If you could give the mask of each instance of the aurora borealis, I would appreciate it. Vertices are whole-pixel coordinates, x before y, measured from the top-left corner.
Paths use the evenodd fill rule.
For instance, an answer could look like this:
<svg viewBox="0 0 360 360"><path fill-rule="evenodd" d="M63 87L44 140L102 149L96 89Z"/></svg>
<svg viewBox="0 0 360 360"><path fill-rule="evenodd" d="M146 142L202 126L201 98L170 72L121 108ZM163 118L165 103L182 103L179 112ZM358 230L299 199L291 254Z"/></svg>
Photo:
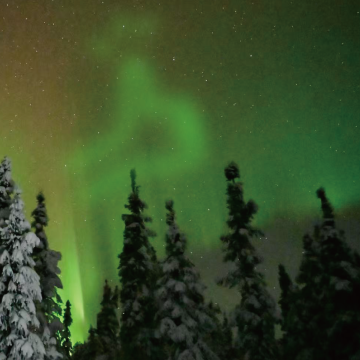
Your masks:
<svg viewBox="0 0 360 360"><path fill-rule="evenodd" d="M151 228L159 234L152 241L160 259L164 255L165 219L165 200L173 199L179 227L187 234L190 254L208 288L207 295L227 309L239 301L236 291L219 288L213 280L226 271L222 260L220 235L225 231L226 210L224 168L232 159L239 164L246 199L253 198L260 208L254 223L265 232L266 238L255 242L265 259L264 269L271 294L278 296L277 265L282 262L294 276L301 254L301 237L320 216L320 204L314 193L322 185L336 210L339 226L345 230L348 242L359 249L360 149L359 145L360 117L360 4L353 0L344 3L333 1L272 1L198 0L164 1L125 0L27 1L0 1L0 63L1 75L0 100L0 153L12 159L13 179L22 188L27 220L35 207L37 191L43 190L49 217L47 233L51 248L61 252L62 300L71 300L74 323L71 327L73 342L85 340L90 323L94 324L100 306L101 290L106 277L113 286L119 282L117 273L118 255L122 249L124 224L121 219L130 189L130 169L135 168L141 197L148 205L147 213L154 219Z"/></svg>

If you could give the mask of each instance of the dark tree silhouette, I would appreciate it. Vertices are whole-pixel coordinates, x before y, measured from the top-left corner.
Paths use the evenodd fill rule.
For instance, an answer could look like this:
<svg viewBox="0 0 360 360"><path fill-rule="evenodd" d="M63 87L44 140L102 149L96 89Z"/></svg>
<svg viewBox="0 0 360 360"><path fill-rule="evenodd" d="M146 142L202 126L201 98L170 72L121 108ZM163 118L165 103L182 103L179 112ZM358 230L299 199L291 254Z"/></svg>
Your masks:
<svg viewBox="0 0 360 360"><path fill-rule="evenodd" d="M147 238L156 236L156 233L152 231L145 226L145 222L150 222L153 220L148 216L144 216L143 212L148 206L139 198L139 186L136 186L136 174L134 169L130 171L131 181L131 187L132 191L128 198L128 203L124 207L130 210L131 214L123 214L122 218L125 223L123 250L119 256L120 262L118 269L121 283L120 299L122 306L120 337L125 360L130 359L149 359L157 356L154 352L157 347L155 346L156 340L154 336L155 326L154 319L154 315L156 311L156 305L153 294L156 281L159 275L159 267L157 261L156 252Z"/></svg>
<svg viewBox="0 0 360 360"><path fill-rule="evenodd" d="M58 352L63 353L61 345L61 332L63 329L63 325L60 319L62 312L61 306L62 302L61 298L56 289L62 289L63 285L58 275L62 272L58 266L58 261L61 260L61 253L50 249L46 234L44 229L48 224L49 221L45 204L45 197L41 191L37 196L37 207L31 213L34 219L31 225L40 241L39 246L35 247L32 256L35 262L35 270L40 277L40 285L42 298L41 302L36 302L37 315L40 322L40 333L42 333L47 326L50 332L50 336L56 338L56 347Z"/></svg>
<svg viewBox="0 0 360 360"><path fill-rule="evenodd" d="M237 336L235 340L235 345L241 355L246 357L250 360L265 360L278 359L278 348L275 338L274 326L279 320L276 315L276 304L267 291L263 274L255 267L263 261L250 241L254 236L264 235L261 231L254 229L251 225L251 221L257 210L257 206L254 201L244 202L242 183L233 180L240 175L236 163L232 162L225 169L225 176L229 182L227 186L227 206L229 210L229 217L227 223L230 229L229 233L221 237L222 242L226 245L224 262L232 261L234 268L226 276L219 280L218 284L231 288L237 286L241 295L241 302L230 315L230 324L237 327Z"/></svg>
<svg viewBox="0 0 360 360"><path fill-rule="evenodd" d="M312 236L306 234L303 239L304 251L299 273L296 279L300 289L292 302L286 323L287 327L287 332L284 337L285 357L297 360L304 359L315 360L355 359L360 358L360 278L359 255L346 245L344 232L336 229L334 210L326 196L324 188L319 188L316 193L321 202L321 206L323 218L321 225L316 225Z"/></svg>
<svg viewBox="0 0 360 360"><path fill-rule="evenodd" d="M66 303L66 305L64 313L64 317L63 322L64 328L62 331L62 346L64 350L64 353L67 359L71 358L72 351L72 347L71 336L70 327L72 323L71 310L71 304L69 300Z"/></svg>

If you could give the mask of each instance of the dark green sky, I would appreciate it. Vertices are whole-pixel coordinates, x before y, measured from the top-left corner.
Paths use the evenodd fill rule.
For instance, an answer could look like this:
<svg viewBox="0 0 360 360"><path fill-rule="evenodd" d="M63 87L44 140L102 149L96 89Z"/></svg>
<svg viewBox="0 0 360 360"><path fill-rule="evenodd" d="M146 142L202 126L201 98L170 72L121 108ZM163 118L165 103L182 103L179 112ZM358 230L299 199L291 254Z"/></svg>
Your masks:
<svg viewBox="0 0 360 360"><path fill-rule="evenodd" d="M161 259L164 255L165 217L165 200L174 199L179 225L188 237L189 255L198 267L208 288L207 295L228 310L239 300L236 291L221 290L213 280L227 270L222 263L220 235L226 230L225 177L222 169L232 160L238 162L247 200L253 198L260 208L255 222L267 235L256 243L265 260L264 269L271 293L278 297L277 264L282 261L294 276L300 260L302 235L311 228L320 215L320 204L314 192L323 185L336 210L340 225L347 231L349 243L359 249L360 103L360 5L358 1L217 1L142 1L116 0L36 1L14 0L0 3L0 67L2 83L0 90L0 152L13 160L13 177L23 190L28 217L35 205L37 191L44 189L50 221L47 232L51 247L62 252L63 258L60 264L64 289L61 296L73 304L73 341L83 340L91 322L94 326L105 278L117 285L117 256L121 251L124 225L121 219L130 189L130 168L136 168L141 197L149 206L147 213L154 218L152 227L159 235L152 241Z"/></svg>

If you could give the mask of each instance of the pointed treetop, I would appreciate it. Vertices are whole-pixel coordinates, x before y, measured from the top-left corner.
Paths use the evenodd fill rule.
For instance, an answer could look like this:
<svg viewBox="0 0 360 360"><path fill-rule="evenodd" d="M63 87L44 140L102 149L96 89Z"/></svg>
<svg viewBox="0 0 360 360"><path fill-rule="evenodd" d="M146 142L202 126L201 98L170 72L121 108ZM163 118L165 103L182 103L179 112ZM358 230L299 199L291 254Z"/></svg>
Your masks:
<svg viewBox="0 0 360 360"><path fill-rule="evenodd" d="M134 193L138 193L138 190L140 186L136 186L136 173L135 169L131 169L130 174L131 180L131 184L132 190Z"/></svg>
<svg viewBox="0 0 360 360"><path fill-rule="evenodd" d="M0 167L0 181L3 182L3 186L7 186L6 187L11 185L11 160L6 155L5 157L2 161Z"/></svg>
<svg viewBox="0 0 360 360"><path fill-rule="evenodd" d="M112 291L108 283L107 278L105 281L105 284L103 288L103 300L101 301L101 305L106 305L110 300L111 302L112 292Z"/></svg>
<svg viewBox="0 0 360 360"><path fill-rule="evenodd" d="M170 200L166 201L166 203L165 208L170 212L166 214L166 224L170 226L174 223L175 219L175 213L173 208L174 202L173 200Z"/></svg>
<svg viewBox="0 0 360 360"><path fill-rule="evenodd" d="M174 201L172 200L168 200L166 201L166 205L165 205L167 210L172 211L173 211Z"/></svg>
<svg viewBox="0 0 360 360"><path fill-rule="evenodd" d="M1 165L7 170L11 170L11 159L7 156L6 155L2 161Z"/></svg>
<svg viewBox="0 0 360 360"><path fill-rule="evenodd" d="M317 193L317 197L321 199L321 206L323 214L323 217L325 221L324 225L327 225L334 226L334 210L327 197L326 196L325 189L322 187L317 190L316 195Z"/></svg>
<svg viewBox="0 0 360 360"><path fill-rule="evenodd" d="M235 178L240 178L239 168L237 164L233 161L229 163L229 164L224 170L227 181L229 181L233 180L233 183Z"/></svg>
<svg viewBox="0 0 360 360"><path fill-rule="evenodd" d="M43 203L45 200L45 198L42 191L40 191L37 196L37 199L38 203Z"/></svg>
<svg viewBox="0 0 360 360"><path fill-rule="evenodd" d="M279 264L278 266L279 274L279 281L280 287L283 291L287 293L291 286L292 286L292 282L290 277L286 271L284 266L283 264Z"/></svg>
<svg viewBox="0 0 360 360"><path fill-rule="evenodd" d="M333 209L333 208L326 196L325 189L322 187L318 189L316 193L318 198L320 198L321 199L323 215L324 218L334 218Z"/></svg>

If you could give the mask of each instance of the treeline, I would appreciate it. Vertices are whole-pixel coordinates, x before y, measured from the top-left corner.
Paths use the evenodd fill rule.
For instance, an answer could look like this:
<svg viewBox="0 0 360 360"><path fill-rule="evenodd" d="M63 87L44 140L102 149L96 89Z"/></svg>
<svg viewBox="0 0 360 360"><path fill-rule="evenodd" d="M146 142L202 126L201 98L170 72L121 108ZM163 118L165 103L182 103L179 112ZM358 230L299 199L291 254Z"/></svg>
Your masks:
<svg viewBox="0 0 360 360"><path fill-rule="evenodd" d="M333 209L322 187L317 192L323 215L322 224L316 225L312 234L306 234L303 239L303 256L297 277L293 282L283 265L279 265L279 279L281 294L278 306L267 290L264 275L256 268L264 261L250 241L254 238L265 234L250 224L259 209L254 201L244 202L243 183L234 180L241 177L236 163L232 162L224 169L227 185L228 232L220 237L224 254L224 261L232 264L231 270L224 277L217 280L218 285L233 288L241 294L241 301L229 314L221 310L218 305L205 300L203 283L195 266L187 256L187 237L178 227L173 200L165 202L167 231L165 235L166 253L164 260L159 260L149 239L157 234L146 225L153 220L143 213L148 206L140 197L135 170L131 170L131 192L125 206L129 213L121 215L125 225L122 251L118 256L119 287L111 288L105 280L100 312L97 316L96 328L91 326L87 340L72 347L70 328L71 322L71 303L67 301L62 322L61 299L56 290L62 287L57 264L62 254L50 249L44 229L48 224L43 193L37 196L38 206L32 213L34 220L30 225L24 217L21 193L12 180L10 159L4 158L0 168L0 359L39 360L45 359L104 360L337 360L360 360L360 255L346 244L344 233L336 228ZM284 333L281 339L275 339L275 327L278 323ZM117 316L119 306L122 314Z"/></svg>

